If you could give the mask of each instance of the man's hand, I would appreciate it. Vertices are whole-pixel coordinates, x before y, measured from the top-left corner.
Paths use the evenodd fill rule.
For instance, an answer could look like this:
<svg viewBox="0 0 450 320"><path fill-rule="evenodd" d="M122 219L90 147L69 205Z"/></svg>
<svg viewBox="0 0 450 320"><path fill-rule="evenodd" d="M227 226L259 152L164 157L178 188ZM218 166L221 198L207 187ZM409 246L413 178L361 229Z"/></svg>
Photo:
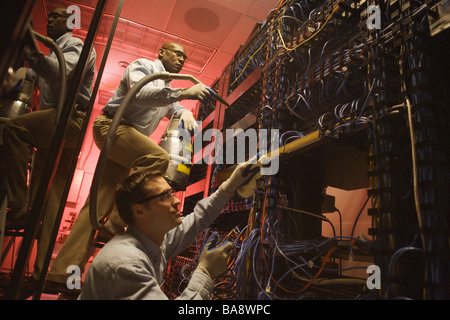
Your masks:
<svg viewBox="0 0 450 320"><path fill-rule="evenodd" d="M10 67L8 70L8 72L3 81L3 86L4 86L6 90L10 90L17 86L19 82L24 81L26 77L26 68L22 67L15 71Z"/></svg>
<svg viewBox="0 0 450 320"><path fill-rule="evenodd" d="M233 243L226 241L218 247L213 248L209 249L215 237L211 236L204 247L200 256L199 263L197 269L202 272L207 274L213 279L223 273L227 270L228 266L227 262L233 251Z"/></svg>
<svg viewBox="0 0 450 320"><path fill-rule="evenodd" d="M204 84L200 83L193 86L183 89L182 90L180 95L179 100L184 100L188 99L192 100L196 99L202 101L206 101L207 99L211 99L211 93Z"/></svg>
<svg viewBox="0 0 450 320"><path fill-rule="evenodd" d="M251 182L249 178L253 177L253 170L259 170L256 163L252 164L256 159L255 157L254 159L250 159L246 162L237 165L230 177L226 181L221 184L219 188L224 196L228 197L232 197L235 193L238 188L244 185L249 182ZM251 169L251 171L248 170Z"/></svg>
<svg viewBox="0 0 450 320"><path fill-rule="evenodd" d="M191 111L187 110L185 110L182 115L181 114L180 120L182 120L184 125L184 129L188 130L192 134L196 130L198 126L194 117Z"/></svg>

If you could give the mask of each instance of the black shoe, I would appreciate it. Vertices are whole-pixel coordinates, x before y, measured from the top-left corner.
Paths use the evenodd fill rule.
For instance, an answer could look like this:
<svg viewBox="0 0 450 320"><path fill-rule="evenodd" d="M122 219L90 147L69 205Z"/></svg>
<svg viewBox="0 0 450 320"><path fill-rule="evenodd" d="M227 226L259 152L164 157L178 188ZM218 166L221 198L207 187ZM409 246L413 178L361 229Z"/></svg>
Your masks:
<svg viewBox="0 0 450 320"><path fill-rule="evenodd" d="M24 229L28 221L29 213L28 207L26 206L22 206L24 207L17 208L13 208L7 209L5 228L5 230L19 230Z"/></svg>

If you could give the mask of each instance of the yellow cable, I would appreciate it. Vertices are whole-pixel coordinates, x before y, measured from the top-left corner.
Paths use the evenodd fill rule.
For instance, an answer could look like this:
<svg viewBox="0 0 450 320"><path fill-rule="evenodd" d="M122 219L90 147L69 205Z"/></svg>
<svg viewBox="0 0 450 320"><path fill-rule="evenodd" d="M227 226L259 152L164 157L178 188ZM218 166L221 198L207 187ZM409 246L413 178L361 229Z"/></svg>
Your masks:
<svg viewBox="0 0 450 320"><path fill-rule="evenodd" d="M262 45L254 52L247 62L244 68L238 76L231 84L230 86L232 86L242 75L247 67L249 63L257 52L259 52L259 51L264 45L266 41L264 41Z"/></svg>
<svg viewBox="0 0 450 320"><path fill-rule="evenodd" d="M329 15L324 23L312 36L305 40L300 43L294 47L292 48L287 48L285 44L284 40L281 34L281 32L279 28L277 30L283 45L284 49L288 50L286 51L291 51L297 49L297 48L313 38L314 36L318 34L329 21L334 14L339 8L339 5L337 5L333 10L331 14Z"/></svg>

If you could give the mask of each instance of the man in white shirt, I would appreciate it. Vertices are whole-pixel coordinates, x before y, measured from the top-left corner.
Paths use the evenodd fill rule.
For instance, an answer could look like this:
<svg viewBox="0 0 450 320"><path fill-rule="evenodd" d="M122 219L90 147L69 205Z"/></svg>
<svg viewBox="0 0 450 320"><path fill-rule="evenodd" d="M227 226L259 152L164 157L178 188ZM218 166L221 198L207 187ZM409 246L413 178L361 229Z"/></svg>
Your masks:
<svg viewBox="0 0 450 320"><path fill-rule="evenodd" d="M174 195L172 188L165 180L162 174L146 170L130 175L117 189L115 198L120 217L129 224L126 232L117 235L105 245L88 269L79 299L86 300L151 300L163 300L168 298L161 289L168 261L189 247L197 238L217 217L238 188L244 184L247 178L242 175L249 162L238 165L228 180L221 184L218 190L208 197L199 201L193 212L181 218L178 207L180 202ZM229 241L212 249L210 240L205 246L199 258L198 263L186 287L178 299L212 299L214 278L226 271L228 259L232 252L233 246Z"/></svg>
<svg viewBox="0 0 450 320"><path fill-rule="evenodd" d="M147 169L164 172L167 170L170 158L167 152L149 138L163 117L179 116L187 130L195 130L196 122L191 111L187 110L177 102L188 99L194 99L203 100L210 97L210 93L205 85L199 84L183 89L179 88L172 88L169 81L157 79L143 86L126 108L121 121L116 131L116 135L110 149L99 186L98 195L98 219L103 222L106 217L116 225L126 226L113 210L114 204L113 194L117 185L130 174L130 170L137 171ZM103 114L99 115L94 122L93 131L94 141L98 147L102 148L117 109L125 96L134 85L147 75L162 72L176 73L180 72L187 57L185 48L180 44L173 42L166 42L159 50L157 59L153 61L146 59L139 59L131 63L127 68L113 96L102 110ZM77 265L83 273L95 235L95 231L90 224L89 207L89 196L76 220L70 233L53 264L47 279L46 288L50 290L74 292L67 289L66 282L68 277L67 268L72 265Z"/></svg>
<svg viewBox="0 0 450 320"><path fill-rule="evenodd" d="M61 85L59 70L59 63L55 53L51 50L46 57L42 52L26 49L26 59L32 69L27 69L27 77L36 79L40 92L39 110L12 118L6 124L3 134L3 139L5 147L6 175L6 186L8 198L8 207L6 227L11 230L19 230L25 228L28 218L29 208L38 188L52 139L57 111L56 109ZM83 47L82 40L73 36L71 31L67 26L67 18L70 16L63 7L57 7L50 12L47 18L47 35L56 42L64 56L66 67L68 86L71 81ZM92 50L76 101L75 109L70 117L64 146L59 163L68 163L74 156L74 152L85 117L85 110L91 97L96 57L96 52ZM37 279L39 277L60 202L68 174L68 165L60 165L56 173L44 215L44 223L38 241L38 248L33 277ZM28 198L28 166L33 149L37 149L32 164L32 174L30 182L30 198Z"/></svg>

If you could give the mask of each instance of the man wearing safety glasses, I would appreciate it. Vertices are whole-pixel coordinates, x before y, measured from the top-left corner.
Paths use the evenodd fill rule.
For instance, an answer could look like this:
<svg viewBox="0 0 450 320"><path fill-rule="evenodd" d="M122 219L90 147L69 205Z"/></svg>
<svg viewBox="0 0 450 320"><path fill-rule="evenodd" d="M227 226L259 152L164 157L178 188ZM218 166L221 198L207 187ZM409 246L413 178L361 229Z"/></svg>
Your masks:
<svg viewBox="0 0 450 320"><path fill-rule="evenodd" d="M3 139L5 150L6 170L5 170L8 199L8 206L6 228L10 230L19 230L26 227L28 220L29 209L37 192L51 143L56 121L58 100L62 85L59 62L55 53L52 48L47 56L31 48L25 48L26 59L31 68L26 68L26 77L31 80L35 80L39 89L39 110L20 115L9 120L4 128ZM39 278L65 185L69 174L67 165L73 157L78 138L86 115L86 108L91 97L95 67L96 53L93 49L87 63L84 77L81 81L81 87L75 102L75 107L70 117L63 150L60 158L58 167L45 210L42 228L38 240L38 247L33 278L28 289L23 290L24 297L31 294L36 280ZM73 35L67 24L67 20L70 15L66 12L66 8L58 7L50 12L47 17L47 34L61 50L64 58L68 85L71 81L83 48L83 41ZM33 150L37 150L31 163L32 171L29 189L28 185L28 166ZM64 109L72 106L65 105Z"/></svg>
<svg viewBox="0 0 450 320"><path fill-rule="evenodd" d="M168 261L189 247L197 238L219 215L226 204L234 195L237 189L248 182L245 172L247 167L252 164L248 161L237 166L230 177L222 183L217 191L208 197L199 201L191 214L182 217L179 210L180 201L174 196L174 192L161 173L156 173L146 170L130 175L117 189L115 197L120 217L129 224L126 232L117 235L105 245L88 269L79 299L86 300L148 300L152 299L163 300L169 299L161 289ZM215 247L212 240L207 241L200 255L197 266L185 288L177 299L211 299L213 290L213 279L227 270L227 261L233 250L233 244L227 241Z"/></svg>

